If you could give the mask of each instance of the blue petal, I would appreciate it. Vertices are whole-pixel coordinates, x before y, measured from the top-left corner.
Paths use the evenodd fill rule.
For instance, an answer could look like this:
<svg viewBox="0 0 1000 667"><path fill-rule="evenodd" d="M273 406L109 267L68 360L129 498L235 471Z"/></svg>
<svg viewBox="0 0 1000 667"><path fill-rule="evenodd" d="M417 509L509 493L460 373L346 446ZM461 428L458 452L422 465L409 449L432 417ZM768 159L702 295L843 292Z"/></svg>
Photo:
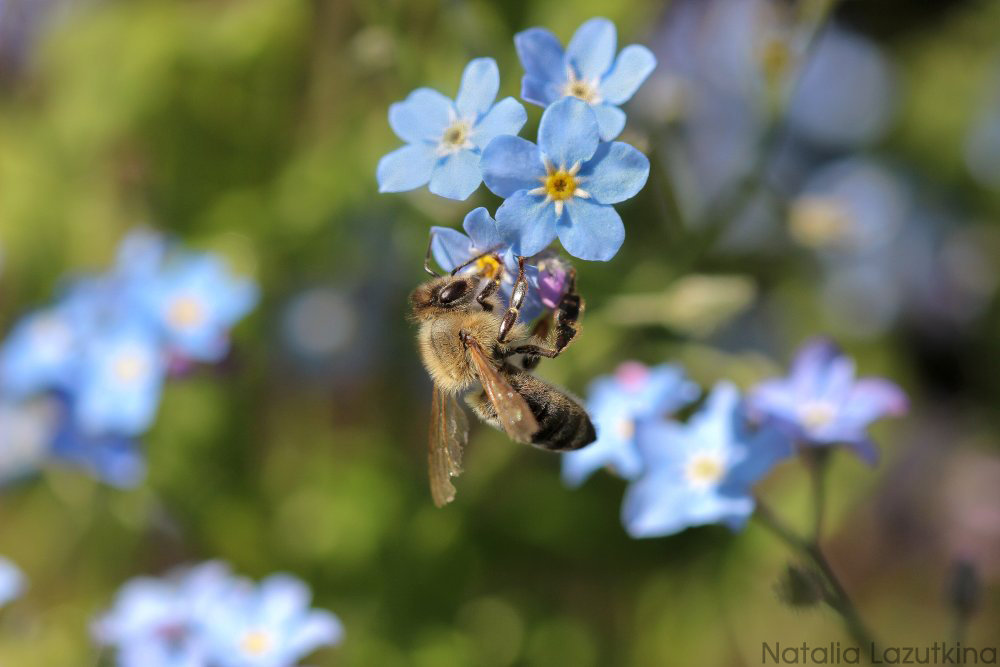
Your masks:
<svg viewBox="0 0 1000 667"><path fill-rule="evenodd" d="M536 78L526 74L522 79L521 96L524 100L535 104L542 107L546 107L553 102L563 97L560 85L546 80Z"/></svg>
<svg viewBox="0 0 1000 667"><path fill-rule="evenodd" d="M584 165L579 174L584 180L579 186L598 202L605 204L614 204L630 198L639 192L646 182L649 174L649 162L646 156L630 145L622 142L601 143L592 159Z"/></svg>
<svg viewBox="0 0 1000 667"><path fill-rule="evenodd" d="M449 272L467 261L474 256L475 251L471 239L457 230L449 228L435 226L431 228L432 237L431 244L431 250L436 263L443 269Z"/></svg>
<svg viewBox="0 0 1000 667"><path fill-rule="evenodd" d="M624 240L625 232L621 219L613 207L578 197L574 197L567 201L567 214L560 223L558 230L559 238L563 246L569 254L582 260L601 261L610 260L617 252Z"/></svg>
<svg viewBox="0 0 1000 667"><path fill-rule="evenodd" d="M498 230L496 221L492 218L485 207L479 207L467 214L463 222L463 227L471 240L475 249L481 252L485 252L499 249L503 244Z"/></svg>
<svg viewBox="0 0 1000 667"><path fill-rule="evenodd" d="M489 110L499 91L499 74L497 64L493 58L478 58L469 62L464 71L455 104L460 116L474 120Z"/></svg>
<svg viewBox="0 0 1000 667"><path fill-rule="evenodd" d="M618 56L612 69L600 83L600 90L602 98L607 102L617 105L622 104L630 99L656 66L656 58L649 49L641 45L628 45Z"/></svg>
<svg viewBox="0 0 1000 667"><path fill-rule="evenodd" d="M502 100L490 109L474 127L471 140L475 146L482 150L495 138L502 135L517 135L527 120L526 112L523 106L511 96Z"/></svg>
<svg viewBox="0 0 1000 667"><path fill-rule="evenodd" d="M433 169L429 186L430 192L446 198L457 200L465 200L477 189L482 180L479 165L480 155L472 150L461 150L444 157Z"/></svg>
<svg viewBox="0 0 1000 667"><path fill-rule="evenodd" d="M495 194L502 197L511 197L516 191L537 188L545 175L545 171L538 148L535 144L519 137L505 135L495 138L483 151L480 163L483 179L489 189Z"/></svg>
<svg viewBox="0 0 1000 667"><path fill-rule="evenodd" d="M500 234L506 243L510 244L514 253L523 256L531 256L546 248L556 236L556 218L553 203L545 203L544 197L531 195L521 190L505 201L497 211L496 217Z"/></svg>
<svg viewBox="0 0 1000 667"><path fill-rule="evenodd" d="M615 56L616 44L616 30L614 25L610 20L602 18L593 18L581 25L574 35L566 49L566 57L574 67L581 78L591 80L601 77L610 69Z"/></svg>
<svg viewBox="0 0 1000 667"><path fill-rule="evenodd" d="M544 29L535 27L518 33L514 37L515 47L522 65L527 75L543 81L560 82L564 81L566 74L562 47L557 38L550 32Z"/></svg>
<svg viewBox="0 0 1000 667"><path fill-rule="evenodd" d="M610 104L597 104L592 107L597 118L600 137L602 141L610 141L617 137L624 128L626 121L626 114L619 108Z"/></svg>
<svg viewBox="0 0 1000 667"><path fill-rule="evenodd" d="M393 130L400 138L409 143L432 142L436 144L451 121L452 102L439 92L428 88L415 89L404 101L391 104L389 110L389 123Z"/></svg>
<svg viewBox="0 0 1000 667"><path fill-rule="evenodd" d="M425 184L430 180L433 169L439 158L436 153L434 146L423 144L412 144L400 148L382 157L377 167L377 177L380 192L400 192L414 189Z"/></svg>
<svg viewBox="0 0 1000 667"><path fill-rule="evenodd" d="M565 97L547 108L543 113L539 128L538 138L540 151L551 160L556 167L570 167L578 162L585 162L593 156L598 146L599 140L598 122L593 110L587 103L572 97Z"/></svg>

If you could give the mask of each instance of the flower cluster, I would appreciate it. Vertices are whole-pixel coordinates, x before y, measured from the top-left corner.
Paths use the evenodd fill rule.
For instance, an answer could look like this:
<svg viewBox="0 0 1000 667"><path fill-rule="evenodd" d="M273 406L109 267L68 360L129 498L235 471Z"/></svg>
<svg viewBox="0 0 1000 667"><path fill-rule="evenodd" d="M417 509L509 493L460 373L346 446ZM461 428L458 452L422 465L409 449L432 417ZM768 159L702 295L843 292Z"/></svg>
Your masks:
<svg viewBox="0 0 1000 667"><path fill-rule="evenodd" d="M614 140L624 128L627 116L618 106L629 100L655 67L656 59L644 45L629 45L616 55L616 30L613 23L597 17L582 24L564 51L556 37L542 28L533 28L515 35L515 47L525 70L520 97L543 108L536 144L516 136L528 119L524 107L510 96L494 104L499 90L499 71L493 58L478 58L467 64L455 100L424 87L389 108L389 124L406 145L381 158L376 174L381 192L409 191L427 184L433 194L464 201L484 182L489 190L504 199L493 220L485 208L474 209L466 218L467 239L454 230L432 228L434 256L448 270L490 253L489 265L477 268L502 274L509 287L517 256L535 258L557 238L569 254L583 260L609 261L624 241L625 227L613 205L634 197L645 184L649 171L649 160L631 145ZM542 301L536 268L529 277L536 313Z"/></svg>
<svg viewBox="0 0 1000 667"><path fill-rule="evenodd" d="M149 429L155 418L165 380L199 362L219 362L228 351L228 330L252 309L258 297L253 283L233 276L218 256L181 250L156 233L142 231L131 234L121 244L114 267L105 274L73 281L54 304L28 315L15 325L0 347L0 455L4 477L28 472L47 456L80 464L108 483L126 486L141 480L144 465L134 439Z"/></svg>
<svg viewBox="0 0 1000 667"><path fill-rule="evenodd" d="M257 584L245 578L234 576L223 563L208 562L161 578L140 577L127 582L118 593L113 607L94 622L93 633L98 643L116 648L118 665L122 667L289 667L319 647L339 643L344 633L338 618L330 612L310 608L310 591L304 583L290 575L275 574Z"/></svg>
<svg viewBox="0 0 1000 667"><path fill-rule="evenodd" d="M745 399L731 382L718 382L696 412L684 423L670 416L698 398L699 390L676 365L649 368L634 361L623 364L613 376L596 380L590 388L588 406L599 434L593 446L563 455L563 474L567 484L578 486L596 469L606 466L630 482L622 507L622 521L632 537L653 537L673 534L692 526L722 523L735 530L741 528L756 508L752 489L776 464L792 455L797 448L846 445L871 462L876 452L866 434L867 427L879 417L901 415L907 408L906 397L898 387L885 379L854 377L854 362L827 340L815 340L802 347L787 378L767 380L752 388Z"/></svg>

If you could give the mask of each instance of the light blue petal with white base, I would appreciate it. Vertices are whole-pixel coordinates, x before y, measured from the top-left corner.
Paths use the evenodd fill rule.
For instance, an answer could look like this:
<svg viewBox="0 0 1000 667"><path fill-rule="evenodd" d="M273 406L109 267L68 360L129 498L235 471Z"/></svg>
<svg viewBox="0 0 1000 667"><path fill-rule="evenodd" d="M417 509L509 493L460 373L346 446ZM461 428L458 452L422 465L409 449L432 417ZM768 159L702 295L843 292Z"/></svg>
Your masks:
<svg viewBox="0 0 1000 667"><path fill-rule="evenodd" d="M531 195L522 190L506 200L497 211L496 217L501 236L511 246L514 253L523 256L531 256L541 251L555 239L557 231L555 208L551 203L546 203L543 197Z"/></svg>
<svg viewBox="0 0 1000 667"><path fill-rule="evenodd" d="M449 199L464 200L470 196L478 187L482 180L479 168L480 156L472 151L463 150L446 156L439 161L433 170L429 185L430 192Z"/></svg>
<svg viewBox="0 0 1000 667"><path fill-rule="evenodd" d="M546 173L538 147L533 143L522 138L513 136L500 136L493 140L484 151L480 163L483 179L487 187L495 194L501 197L510 197L520 190L530 190L539 186Z"/></svg>
<svg viewBox="0 0 1000 667"><path fill-rule="evenodd" d="M621 141L601 144L591 161L585 164L579 173L583 181L581 187L595 200L603 204L615 204L633 197L640 191L647 181L650 168L648 158L632 146Z"/></svg>
<svg viewBox="0 0 1000 667"><path fill-rule="evenodd" d="M623 49L617 58L611 70L602 80L600 84L601 97L606 102L616 105L620 105L631 99L640 86L656 67L656 58L649 49L641 45L629 45Z"/></svg>
<svg viewBox="0 0 1000 667"><path fill-rule="evenodd" d="M600 138L598 124L594 112L588 104L575 98L567 97L549 106L543 113L539 128L538 145L542 153L546 157L557 167L569 167L589 160L597 149Z"/></svg>
<svg viewBox="0 0 1000 667"><path fill-rule="evenodd" d="M446 96L430 88L417 88L404 101L391 104L389 108L389 123L394 132L407 143L437 143L451 120L452 110L452 102Z"/></svg>
<svg viewBox="0 0 1000 667"><path fill-rule="evenodd" d="M509 97L500 101L481 118L474 128L471 137L472 143L482 151L494 138L504 135L517 135L527 120L527 114L523 106L513 98Z"/></svg>
<svg viewBox="0 0 1000 667"><path fill-rule="evenodd" d="M574 197L567 201L565 214L558 224L558 234L560 241L569 254L580 259L595 261L608 261L616 254L624 241L625 231L621 218L613 207L601 204L589 199Z"/></svg>
<svg viewBox="0 0 1000 667"><path fill-rule="evenodd" d="M566 49L566 57L576 70L580 77L584 79L596 79L604 75L611 67L615 54L617 43L616 28L610 20L603 18L593 18L581 25L572 38Z"/></svg>
<svg viewBox="0 0 1000 667"><path fill-rule="evenodd" d="M432 175L433 170L439 159L434 146L426 144L411 144L402 147L382 157L378 164L376 174L380 192L399 192L411 190L428 183Z"/></svg>
<svg viewBox="0 0 1000 667"><path fill-rule="evenodd" d="M500 86L498 66L493 58L478 58L469 62L463 73L458 94L455 101L455 106L460 116L474 121L481 115L488 111L496 98Z"/></svg>

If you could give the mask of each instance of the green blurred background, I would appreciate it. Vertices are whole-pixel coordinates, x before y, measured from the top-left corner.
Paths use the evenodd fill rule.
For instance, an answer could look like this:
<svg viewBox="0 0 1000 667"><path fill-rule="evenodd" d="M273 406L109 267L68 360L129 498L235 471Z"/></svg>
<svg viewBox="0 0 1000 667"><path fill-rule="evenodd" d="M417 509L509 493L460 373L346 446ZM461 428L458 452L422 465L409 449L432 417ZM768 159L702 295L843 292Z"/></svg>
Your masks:
<svg viewBox="0 0 1000 667"><path fill-rule="evenodd" d="M668 539L629 540L618 519L623 481L601 474L576 491L561 484L557 457L513 445L499 433L475 425L455 504L437 511L428 497L425 460L430 384L417 358L405 297L419 281L429 225L457 225L470 208L498 203L484 188L466 202L448 202L423 192L379 196L373 174L378 158L398 145L386 122L387 106L423 84L453 95L467 59L492 55L500 65L503 95L517 95L521 71L510 39L516 31L542 24L565 41L585 18L604 14L618 23L621 44L649 40L669 10L662 2L332 2L298 0L122 1L57 3L21 51L6 53L0 82L0 331L49 298L65 275L107 268L120 237L141 223L176 234L190 246L220 251L262 286L262 304L235 332L234 351L225 364L168 384L156 426L146 439L149 481L133 491L113 490L72 469L58 468L4 489L0 502L0 551L27 570L31 592L0 614L0 663L8 665L92 665L99 660L87 627L126 578L163 572L180 563L220 557L254 578L285 569L309 581L319 605L338 613L346 627L346 641L311 658L315 665L759 665L762 641L847 642L833 613L789 610L772 589L790 554L755 524L736 537L721 527L696 529ZM743 385L782 370L796 345L810 334L833 332L858 359L861 371L901 381L914 400L910 417L875 429L885 460L875 471L845 454L833 460L829 544L832 559L870 622L889 643L913 645L950 637L952 620L945 594L950 563L960 554L976 561L987 584L1000 575L1000 345L1000 307L994 297L958 324L903 317L874 335L858 336L822 308L817 259L788 240L783 216L766 244L743 252L724 251L705 231L686 227L664 203L669 175L657 154L662 128L648 121L630 124L627 138L652 154L650 186L621 210L628 232L623 250L608 264L579 263L580 287L588 302L584 334L568 356L542 365L538 373L583 395L589 381L627 359L681 362L703 386L728 377ZM894 62L899 80L893 127L874 149L948 201L954 225L996 241L1000 193L975 182L963 166L962 145L995 79L1000 8L996 2L848 2L835 10L837 20L877 42ZM805 524L809 513L807 475L787 465L766 482L764 493L789 520ZM975 645L1000 644L1000 595L988 588L967 639ZM303 329L320 336L321 360L301 355L288 341ZM541 112L529 107L529 138Z"/></svg>

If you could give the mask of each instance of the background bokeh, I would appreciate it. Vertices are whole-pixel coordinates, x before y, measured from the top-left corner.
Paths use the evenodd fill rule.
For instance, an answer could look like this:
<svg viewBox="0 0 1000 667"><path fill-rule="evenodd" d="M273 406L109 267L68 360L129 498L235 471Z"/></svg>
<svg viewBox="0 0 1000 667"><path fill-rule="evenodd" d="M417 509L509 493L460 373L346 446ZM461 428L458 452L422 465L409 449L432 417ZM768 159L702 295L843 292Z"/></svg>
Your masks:
<svg viewBox="0 0 1000 667"><path fill-rule="evenodd" d="M625 138L651 156L652 170L646 190L619 208L628 230L622 251L608 264L578 262L580 288L588 302L583 335L564 358L541 364L539 374L584 395L589 381L627 359L680 362L703 387L727 377L744 386L782 371L797 344L812 334L830 333L858 360L862 374L892 377L914 401L909 417L876 427L884 462L873 470L845 453L834 457L828 550L866 618L889 644L920 645L949 638L954 617L945 598L949 572L958 557L976 563L986 588L966 641L996 647L1000 638L1000 440L1000 46L1000 4L986 1L842 3L824 23L828 2L700 2L383 2L303 0L1 0L0 5L0 332L49 299L67 275L103 270L126 232L143 224L176 235L191 247L219 252L261 286L260 306L234 332L233 351L224 363L168 384L155 427L145 439L148 481L130 491L111 488L74 469L54 466L0 490L0 550L27 571L31 592L0 613L0 663L15 665L92 665L102 660L87 630L125 579L217 557L252 577L288 570L310 582L318 605L338 613L346 628L346 641L311 658L315 665L759 665L762 641L847 642L835 615L784 608L773 591L789 553L755 524L736 537L721 527L697 528L667 539L631 540L618 521L623 482L605 474L572 491L560 482L558 457L511 444L501 433L475 426L454 505L435 510L427 490L425 449L431 385L417 358L405 296L423 277L421 265L430 225L458 225L467 210L499 201L482 188L468 202L450 202L427 194L377 195L374 164L398 143L385 121L387 106L423 84L453 95L467 59L492 55L501 66L501 95L517 95L521 70L511 42L514 32L540 24L566 40L584 19L603 14L617 22L621 44L639 41L656 51L661 65L630 105ZM803 526L809 514L807 475L793 465L781 467L762 490L777 510ZM529 106L529 138L541 113Z"/></svg>

